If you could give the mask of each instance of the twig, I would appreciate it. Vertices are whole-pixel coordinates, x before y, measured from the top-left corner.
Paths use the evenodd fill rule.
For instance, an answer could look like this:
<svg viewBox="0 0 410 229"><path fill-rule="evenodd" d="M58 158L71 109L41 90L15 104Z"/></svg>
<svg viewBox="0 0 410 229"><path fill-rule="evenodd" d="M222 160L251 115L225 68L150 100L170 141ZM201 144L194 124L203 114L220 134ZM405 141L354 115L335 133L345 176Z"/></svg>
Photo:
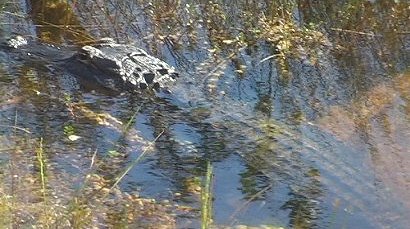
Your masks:
<svg viewBox="0 0 410 229"><path fill-rule="evenodd" d="M276 55L272 55L265 58L258 62L261 63L262 63L268 60L276 57L280 55L274 54Z"/></svg>
<svg viewBox="0 0 410 229"><path fill-rule="evenodd" d="M142 106L141 104L130 118L126 124L124 128L124 132L127 132L129 129L132 123L139 112Z"/></svg>
<svg viewBox="0 0 410 229"><path fill-rule="evenodd" d="M214 73L219 69L220 69L227 63L229 59L235 56L237 54L234 52L232 53L223 60L210 71L206 76L202 78L202 82L204 82Z"/></svg>
<svg viewBox="0 0 410 229"><path fill-rule="evenodd" d="M331 28L331 30L341 32L350 33L360 35L362 35L376 37L382 37L381 35L377 35L372 32L373 33L369 33L357 31L345 29L335 28Z"/></svg>
<svg viewBox="0 0 410 229"><path fill-rule="evenodd" d="M16 126L6 125L0 125L0 127L5 127L12 128L23 131L24 132L31 134L32 133L28 130L24 128Z"/></svg>
<svg viewBox="0 0 410 229"><path fill-rule="evenodd" d="M148 150L148 148L146 148L126 169L116 180L116 182L111 186L110 191L116 186L118 185L118 184L131 169L144 157ZM152 144L156 142L164 132L166 130L162 130L158 135L150 144ZM108 191L107 193L109 193Z"/></svg>
<svg viewBox="0 0 410 229"><path fill-rule="evenodd" d="M94 164L95 164L95 160L97 153L98 150L96 149L93 154L90 165L89 169L91 170Z"/></svg>
<svg viewBox="0 0 410 229"><path fill-rule="evenodd" d="M0 152L8 151L13 150L15 149L11 148L2 148L4 149L0 149Z"/></svg>
<svg viewBox="0 0 410 229"><path fill-rule="evenodd" d="M2 12L6 14L7 14L21 18L26 18L26 16L22 14L19 14L7 11Z"/></svg>
<svg viewBox="0 0 410 229"><path fill-rule="evenodd" d="M268 185L268 186L264 188L252 196L234 211L229 218L229 220L232 222L229 224L233 225L234 221L234 219L239 212L240 212L250 203L258 197L272 188L272 185Z"/></svg>

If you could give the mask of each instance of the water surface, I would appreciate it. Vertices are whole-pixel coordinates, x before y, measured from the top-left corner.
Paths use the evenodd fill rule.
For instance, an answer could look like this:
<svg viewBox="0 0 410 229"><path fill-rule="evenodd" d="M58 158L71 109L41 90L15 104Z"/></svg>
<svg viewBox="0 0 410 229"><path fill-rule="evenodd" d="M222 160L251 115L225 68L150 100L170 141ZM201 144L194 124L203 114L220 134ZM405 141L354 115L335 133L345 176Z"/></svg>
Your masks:
<svg viewBox="0 0 410 229"><path fill-rule="evenodd" d="M172 94L160 94L149 98L128 92L114 94L56 67L50 62L23 61L2 50L0 57L0 119L1 163L23 164L28 173L36 173L33 156L38 139L42 138L51 173L50 180L70 190L80 186L95 154L103 163L96 171L107 179L114 178L138 156L144 154L143 160L133 167L119 185L122 191L192 207L193 211L176 213L175 228L199 227L200 191L197 181L205 176L207 162L211 162L213 169L213 222L217 227L241 225L255 226L270 225L288 228L406 228L410 223L409 168L409 96L410 77L409 72L410 38L404 30L409 19L409 10L405 3L392 3L388 1L369 2L357 4L335 1L311 4L304 1L292 10L297 25L317 24L325 36L325 42L311 53L308 46L300 45L301 53L287 53L287 59L283 62L268 37L253 37L261 12L268 18L278 17L274 4L267 2L233 1L215 4L189 1L171 5L166 2L132 1L99 1L52 3L27 1L27 5L9 4L2 13L1 35L5 37L18 33L45 42L66 46L89 42L90 38L113 37L121 42L135 44L176 67L183 77L171 88ZM70 135L82 137L75 141L68 140ZM124 131L124 125L131 120L131 127ZM28 15L26 20L15 15ZM58 190L64 195L72 191Z"/></svg>

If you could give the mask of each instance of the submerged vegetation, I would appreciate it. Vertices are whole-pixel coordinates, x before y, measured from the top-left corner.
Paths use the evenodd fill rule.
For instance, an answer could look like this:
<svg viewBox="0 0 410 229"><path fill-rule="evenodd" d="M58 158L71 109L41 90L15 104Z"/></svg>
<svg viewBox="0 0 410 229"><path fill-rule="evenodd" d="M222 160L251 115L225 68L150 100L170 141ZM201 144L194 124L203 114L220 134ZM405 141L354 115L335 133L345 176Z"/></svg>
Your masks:
<svg viewBox="0 0 410 229"><path fill-rule="evenodd" d="M406 1L294 1L208 1L94 0L90 1L62 0L27 1L27 5L0 0L0 34L25 33L47 43L63 46L89 44L95 39L108 36L121 43L134 42L156 56L166 59L186 76L171 102L162 98L146 99L135 96L114 97L76 86L46 64L30 66L0 55L0 125L0 228L172 228L183 227L220 228L241 227L279 228L275 225L292 228L361 227L366 228L381 227L392 222L378 217L385 208L369 209L367 205L381 202L370 198L374 180L354 173L363 168L354 168L356 158L368 156L359 155L362 145L349 147L353 139L371 146L371 130L379 128L376 120L389 127L387 108L399 100L399 106L393 113L404 112L408 117L408 73L381 85L409 67L410 47L408 26L410 9ZM377 164L380 157L377 147L369 147L370 160ZM356 211L360 222L347 222ZM216 191L215 182L230 187ZM386 89L391 83L398 90L397 94ZM224 202L224 208L218 209L217 201ZM387 130L394 133L401 126ZM400 217L396 211L390 218ZM346 159L349 152L355 159ZM218 174L222 169L229 175ZM182 106L170 104L174 100ZM385 181L391 177L379 176Z"/></svg>
<svg viewBox="0 0 410 229"><path fill-rule="evenodd" d="M138 193L125 193L120 190L117 185L130 169L138 163L140 158L147 152L148 148L136 159L115 179L108 180L97 173L101 166L107 167L110 162L98 156L96 150L88 160L89 166L81 177L73 177L69 174L58 172L58 165L51 162L51 157L45 148L43 137L38 142L33 144L35 155L31 158L22 158L25 150L30 152L30 148L22 149L17 145L9 149L2 149L2 156L8 151L10 157L2 165L2 177L0 209L1 213L1 228L10 228L14 225L25 226L33 226L43 228L67 228L88 228L94 226L102 226L111 225L115 227L149 227L158 223L166 227L173 227L175 221L171 213L180 207L168 202L158 203L153 199L141 198ZM30 140L30 135L22 136L15 132L12 137L25 141L26 136ZM26 146L27 143L20 142L20 146ZM108 155L110 161L115 160L112 156ZM65 131L71 128L64 128ZM15 127L19 127L17 122Z"/></svg>

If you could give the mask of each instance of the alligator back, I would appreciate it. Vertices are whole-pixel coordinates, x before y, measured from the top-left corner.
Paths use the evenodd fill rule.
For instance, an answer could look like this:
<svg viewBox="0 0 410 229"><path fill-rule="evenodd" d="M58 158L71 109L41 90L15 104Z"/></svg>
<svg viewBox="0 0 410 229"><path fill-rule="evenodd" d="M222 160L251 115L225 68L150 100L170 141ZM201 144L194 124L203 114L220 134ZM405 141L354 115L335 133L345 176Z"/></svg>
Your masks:
<svg viewBox="0 0 410 229"><path fill-rule="evenodd" d="M148 55L144 50L130 45L117 44L113 40L105 38L101 40L99 44L83 46L79 52L74 56L74 60L78 61L102 73L100 80L107 81L103 84L111 83L108 81L116 82L121 81L126 84L130 85L134 88L138 88L142 89L151 88L158 89L163 87L169 83L175 81L178 75L174 68L158 58Z"/></svg>

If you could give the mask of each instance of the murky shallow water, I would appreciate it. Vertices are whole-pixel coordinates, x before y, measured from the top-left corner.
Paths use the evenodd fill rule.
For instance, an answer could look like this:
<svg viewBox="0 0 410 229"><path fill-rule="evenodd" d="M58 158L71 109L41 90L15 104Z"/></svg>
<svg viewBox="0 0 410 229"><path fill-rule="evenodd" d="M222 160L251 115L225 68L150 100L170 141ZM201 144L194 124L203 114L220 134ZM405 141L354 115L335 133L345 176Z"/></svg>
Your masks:
<svg viewBox="0 0 410 229"><path fill-rule="evenodd" d="M147 98L128 93L113 95L89 83L79 82L76 77L40 63L19 61L6 53L1 53L0 83L0 109L1 141L4 148L22 147L20 156L31 155L19 163L32 163L33 142L41 136L51 169L56 176L74 175L74 187L82 183L81 176L86 175L94 153L107 164L98 171L108 178L116 176L146 149L150 148L142 161L135 166L120 183L121 189L127 192L137 191L147 197L172 201L199 210L200 200L194 179L205 176L207 161L211 161L214 170L213 193L213 217L215 225L274 225L287 227L316 228L405 228L409 225L410 197L407 191L410 184L410 154L407 142L409 135L409 101L410 75L407 71L409 60L409 37L405 35L386 36L381 40L349 34L330 38L351 40L340 53L322 49L316 65L305 59L289 60L291 78L283 76L274 59L261 62L272 53L267 44L260 42L255 47L234 51L236 58L228 58L222 53L213 58L208 51L216 42L207 25L199 20L197 46L192 49L191 42L182 47L168 42L154 42L155 21L150 21L158 8L144 8L130 3L133 14L120 7L118 19L122 24L131 15L139 20L118 31L122 27L101 25L88 30L90 16L97 14L95 21L108 23L93 3L77 6L75 15L66 12L71 23L79 23L84 30L96 36L116 35L124 39L128 38L181 70L183 77L172 89L173 94ZM4 14L3 18L20 25L25 33L43 38L49 36L63 43L76 42L72 34L31 25L40 22L36 19L26 21ZM198 213L177 215L177 227L199 227ZM1 150L1 160L7 162L14 156L13 151ZM245 76L238 73L238 63L247 67ZM82 137L74 142L68 139L70 133ZM3 35L16 30L3 25ZM126 132L123 125L132 119L131 127ZM31 132L14 129L15 125ZM150 143L160 135L151 148ZM400 45L392 44L399 39ZM38 5L31 4L35 10Z"/></svg>

